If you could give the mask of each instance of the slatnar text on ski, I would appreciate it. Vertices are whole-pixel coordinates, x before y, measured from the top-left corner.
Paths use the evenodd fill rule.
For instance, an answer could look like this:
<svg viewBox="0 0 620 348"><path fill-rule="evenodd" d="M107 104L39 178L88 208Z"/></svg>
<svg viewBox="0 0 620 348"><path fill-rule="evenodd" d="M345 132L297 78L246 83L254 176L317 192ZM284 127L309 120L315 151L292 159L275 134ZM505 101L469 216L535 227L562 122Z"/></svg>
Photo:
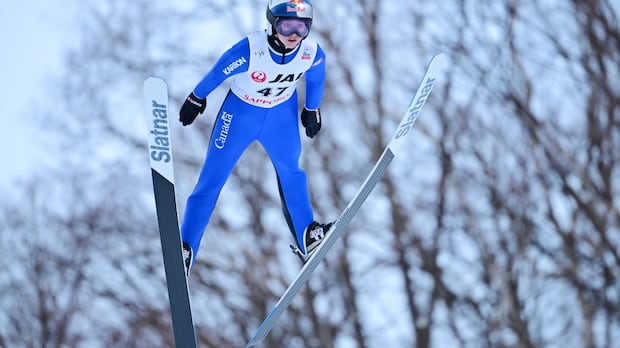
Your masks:
<svg viewBox="0 0 620 348"><path fill-rule="evenodd" d="M150 155L153 160L168 162L171 160L169 131L168 126L168 114L165 104L160 104L154 100L152 100L152 105L153 127L150 133L152 134L153 138L152 144L157 144L150 146Z"/></svg>

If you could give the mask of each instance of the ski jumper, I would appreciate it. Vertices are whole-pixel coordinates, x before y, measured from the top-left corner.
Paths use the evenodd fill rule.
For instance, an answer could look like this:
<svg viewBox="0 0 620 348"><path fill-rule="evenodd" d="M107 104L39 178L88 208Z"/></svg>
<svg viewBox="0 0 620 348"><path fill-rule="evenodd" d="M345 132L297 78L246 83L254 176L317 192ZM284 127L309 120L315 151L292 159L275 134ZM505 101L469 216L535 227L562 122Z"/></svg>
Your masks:
<svg viewBox="0 0 620 348"><path fill-rule="evenodd" d="M269 156L276 171L283 210L288 225L299 245L304 246L303 239L304 230L314 219L309 199L306 174L299 166L301 147L298 122L297 81L304 75L306 80L306 94L305 105L308 110L315 110L319 108L323 93L325 76L325 55L317 43L305 39L292 51L284 55L273 50L268 43L266 32L260 31L246 37L225 52L194 89L194 94L201 98L205 97L225 80L234 76L230 90L218 113L211 136L205 161L197 183L187 202L181 230L183 240L197 253L203 234L211 216L218 197L236 162L251 143L258 141Z"/></svg>

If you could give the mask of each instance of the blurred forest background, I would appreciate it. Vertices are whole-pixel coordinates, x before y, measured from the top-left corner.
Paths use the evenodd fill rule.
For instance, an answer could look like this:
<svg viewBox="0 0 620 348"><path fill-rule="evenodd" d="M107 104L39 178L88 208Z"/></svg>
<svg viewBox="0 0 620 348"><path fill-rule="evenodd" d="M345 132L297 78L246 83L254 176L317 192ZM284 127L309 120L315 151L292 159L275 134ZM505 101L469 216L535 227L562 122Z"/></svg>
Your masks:
<svg viewBox="0 0 620 348"><path fill-rule="evenodd" d="M450 63L446 76L438 82L406 146L344 234L264 342L266 347L620 347L620 4L609 0L449 0L443 1L315 0L315 19L311 35L327 53L328 78L322 108L324 128L313 141L304 137L303 162L318 220L335 219L370 170L402 116L430 57L439 50L447 53ZM183 99L224 50L252 31L266 28L265 0L221 0L170 2L108 0L80 4L80 27L71 38L76 48L67 54L66 72L36 105L54 166L41 168L16 183L21 193L0 201L0 347L173 347L173 340L146 147L147 133L142 108L142 83L148 75L162 76L169 82L171 111L175 119ZM242 347L301 267L289 249L290 235L282 215L274 172L262 148L256 144L242 157L224 190L205 236L190 282L197 333L201 347ZM180 214L202 164L213 119L228 88L227 83L209 96L208 110L190 127L173 126L177 191Z"/></svg>

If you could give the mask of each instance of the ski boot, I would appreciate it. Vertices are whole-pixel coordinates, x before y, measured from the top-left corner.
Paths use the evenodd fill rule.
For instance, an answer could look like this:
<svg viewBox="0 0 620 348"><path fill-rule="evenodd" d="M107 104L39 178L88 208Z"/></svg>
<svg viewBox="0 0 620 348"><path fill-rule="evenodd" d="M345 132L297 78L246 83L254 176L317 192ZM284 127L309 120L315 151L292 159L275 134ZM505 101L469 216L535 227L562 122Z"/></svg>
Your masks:
<svg viewBox="0 0 620 348"><path fill-rule="evenodd" d="M182 248L182 253L183 261L185 268L186 277L189 277L190 271L191 266L193 261L193 251L190 245L184 242L183 241Z"/></svg>
<svg viewBox="0 0 620 348"><path fill-rule="evenodd" d="M304 254L299 246L290 245L293 252L300 258L303 263L306 263L316 249L321 243L330 229L333 225L333 222L325 224L321 224L315 221L313 221L304 231L303 241L304 239L306 253Z"/></svg>

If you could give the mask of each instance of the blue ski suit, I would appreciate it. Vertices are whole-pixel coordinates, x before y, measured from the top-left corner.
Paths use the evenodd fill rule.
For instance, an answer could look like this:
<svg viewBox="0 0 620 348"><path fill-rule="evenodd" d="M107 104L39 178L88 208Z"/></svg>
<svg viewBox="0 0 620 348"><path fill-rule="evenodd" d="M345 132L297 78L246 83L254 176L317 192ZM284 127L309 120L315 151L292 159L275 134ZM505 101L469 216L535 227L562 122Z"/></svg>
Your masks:
<svg viewBox="0 0 620 348"><path fill-rule="evenodd" d="M229 77L233 77L232 85L218 113L211 136L205 161L197 183L187 202L181 230L183 241L191 246L196 254L219 195L235 164L250 144L258 140L270 158L276 171L285 218L300 248L304 248L303 238L304 230L314 219L309 199L306 174L299 166L301 147L298 122L298 108L296 83L304 75L306 80L306 90L305 107L310 110L318 110L323 96L325 73L325 54L315 42L305 39L293 50L286 54L277 52L269 45L266 32L260 31L246 37L227 50L194 89L194 94L203 99Z"/></svg>

